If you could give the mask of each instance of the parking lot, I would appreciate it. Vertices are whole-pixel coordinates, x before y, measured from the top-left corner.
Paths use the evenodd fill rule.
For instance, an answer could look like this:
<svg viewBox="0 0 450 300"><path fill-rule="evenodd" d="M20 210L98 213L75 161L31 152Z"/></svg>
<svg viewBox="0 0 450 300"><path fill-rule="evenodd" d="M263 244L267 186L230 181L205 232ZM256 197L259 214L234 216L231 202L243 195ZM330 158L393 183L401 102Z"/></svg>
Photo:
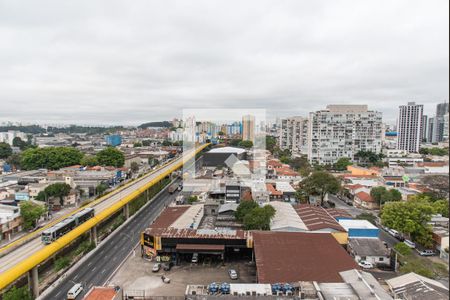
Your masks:
<svg viewBox="0 0 450 300"><path fill-rule="evenodd" d="M213 282L227 282L250 283L256 282L255 267L250 267L247 260L230 262L223 264L217 261L213 261L206 263L202 259L197 265L189 262L182 262L180 266L174 266L171 270L166 272L161 268L158 273L151 272L155 262L142 259L136 250L136 256L130 256L112 279L109 284L119 285L124 289L124 293L128 295L167 296L184 296L187 284L192 284L207 285ZM228 269L236 269L239 278L236 280L231 280L228 274ZM166 275L170 280L169 284L163 283L161 276Z"/></svg>

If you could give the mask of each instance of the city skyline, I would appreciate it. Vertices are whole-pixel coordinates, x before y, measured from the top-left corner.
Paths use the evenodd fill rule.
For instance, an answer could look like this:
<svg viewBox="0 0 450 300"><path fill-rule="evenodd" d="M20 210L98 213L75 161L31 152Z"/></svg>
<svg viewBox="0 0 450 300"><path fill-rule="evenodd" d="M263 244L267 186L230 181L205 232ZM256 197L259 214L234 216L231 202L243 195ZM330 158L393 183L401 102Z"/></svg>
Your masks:
<svg viewBox="0 0 450 300"><path fill-rule="evenodd" d="M181 115L183 108L265 108L272 117L304 116L330 104L368 104L373 110L382 111L384 122L394 124L397 113L395 108L408 102L424 104L424 114L432 115L436 104L448 101L448 1L430 2L408 1L360 3L353 2L332 3L323 1L278 3L271 1L246 2L237 9L231 3L196 1L188 4L181 2L172 5L153 2L135 2L133 7L123 1L110 6L105 10L102 2L94 4L80 1L67 5L52 1L24 6L17 2L2 1L0 12L0 26L4 39L0 59L3 77L0 86L0 104L8 109L0 110L0 121L17 121L38 123L136 125L149 121L167 120Z"/></svg>

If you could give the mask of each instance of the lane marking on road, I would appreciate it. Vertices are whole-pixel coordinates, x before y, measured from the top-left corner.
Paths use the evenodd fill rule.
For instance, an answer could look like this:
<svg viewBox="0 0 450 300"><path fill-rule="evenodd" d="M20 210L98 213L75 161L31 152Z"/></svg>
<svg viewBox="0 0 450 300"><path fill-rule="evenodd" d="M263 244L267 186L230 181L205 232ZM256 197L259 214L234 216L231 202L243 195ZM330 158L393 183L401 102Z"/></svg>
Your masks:
<svg viewBox="0 0 450 300"><path fill-rule="evenodd" d="M96 268L95 266L92 270L93 273L96 269Z"/></svg>
<svg viewBox="0 0 450 300"><path fill-rule="evenodd" d="M92 262L89 262L88 267L92 265Z"/></svg>

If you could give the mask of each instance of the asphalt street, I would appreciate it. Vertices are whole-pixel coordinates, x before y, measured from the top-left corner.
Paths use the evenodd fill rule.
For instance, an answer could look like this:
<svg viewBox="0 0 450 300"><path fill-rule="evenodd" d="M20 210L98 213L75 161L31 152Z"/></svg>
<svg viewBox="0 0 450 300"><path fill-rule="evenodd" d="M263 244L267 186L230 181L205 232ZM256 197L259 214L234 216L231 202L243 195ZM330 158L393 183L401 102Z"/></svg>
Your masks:
<svg viewBox="0 0 450 300"><path fill-rule="evenodd" d="M170 195L166 189L147 206L132 217L133 219L123 227L113 236L108 240L101 243L92 255L88 259L61 282L57 287L42 299L58 299L56 300L66 299L67 292L76 283L82 283L84 288L83 293L76 298L80 299L94 286L99 286L104 284L108 278L133 249L138 242L142 231L147 228L164 208L168 204L173 201L177 193Z"/></svg>

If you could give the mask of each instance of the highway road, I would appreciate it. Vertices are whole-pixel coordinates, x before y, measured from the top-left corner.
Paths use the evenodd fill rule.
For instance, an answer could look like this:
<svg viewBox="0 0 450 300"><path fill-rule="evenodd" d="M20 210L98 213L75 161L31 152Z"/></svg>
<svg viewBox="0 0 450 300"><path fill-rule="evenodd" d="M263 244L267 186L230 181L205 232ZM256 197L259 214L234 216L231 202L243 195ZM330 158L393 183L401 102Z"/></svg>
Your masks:
<svg viewBox="0 0 450 300"><path fill-rule="evenodd" d="M137 244L140 238L140 233L152 223L163 209L176 198L177 193L170 195L166 189L158 197L154 198L152 202L133 216L131 221L118 230L110 239L103 241L89 258L62 281L58 285L53 291L42 297L42 299L51 299L60 300L65 298L69 289L76 283L82 283L84 287L83 294L76 299L80 298L94 286L102 286L106 281L125 259ZM139 246L136 250L136 255L141 255Z"/></svg>
<svg viewBox="0 0 450 300"><path fill-rule="evenodd" d="M180 156L161 168L154 171L133 182L121 189L114 191L102 200L94 201L92 207L95 207L95 215L117 202L128 194L143 186L172 167L173 165L182 161L184 157ZM26 257L28 257L46 246L40 241L40 233L43 229L30 234L19 240L25 239L24 240L23 244L16 246L11 244L10 246L18 247L0 257L0 274L11 268ZM66 218L69 214L65 216Z"/></svg>

